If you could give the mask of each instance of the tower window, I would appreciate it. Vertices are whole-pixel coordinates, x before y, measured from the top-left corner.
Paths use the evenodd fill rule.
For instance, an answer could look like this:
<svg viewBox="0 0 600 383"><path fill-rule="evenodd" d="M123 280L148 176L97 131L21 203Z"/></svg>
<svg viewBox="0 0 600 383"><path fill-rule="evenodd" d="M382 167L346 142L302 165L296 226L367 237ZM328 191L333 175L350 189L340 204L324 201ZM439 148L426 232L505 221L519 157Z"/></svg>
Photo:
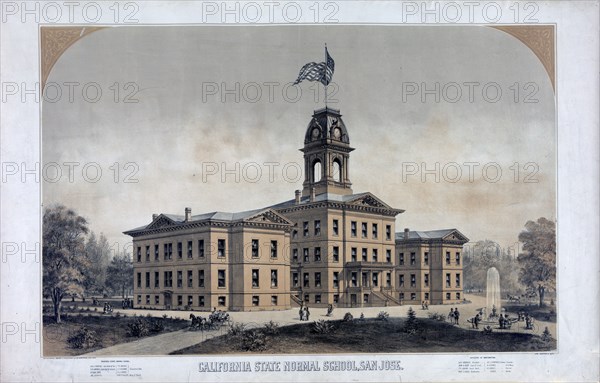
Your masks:
<svg viewBox="0 0 600 383"><path fill-rule="evenodd" d="M320 161L318 160L314 162L313 167L313 182L317 182L321 180L322 176L322 165Z"/></svg>
<svg viewBox="0 0 600 383"><path fill-rule="evenodd" d="M338 159L337 159L333 161L333 177L334 181L342 183L342 169L341 164Z"/></svg>

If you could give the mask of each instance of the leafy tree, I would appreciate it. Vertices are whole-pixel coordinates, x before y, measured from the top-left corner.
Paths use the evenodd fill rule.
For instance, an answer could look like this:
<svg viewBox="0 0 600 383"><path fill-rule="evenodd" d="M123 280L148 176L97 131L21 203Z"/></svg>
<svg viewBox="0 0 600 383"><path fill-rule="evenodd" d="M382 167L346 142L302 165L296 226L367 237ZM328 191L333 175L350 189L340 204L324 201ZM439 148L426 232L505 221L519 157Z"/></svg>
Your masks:
<svg viewBox="0 0 600 383"><path fill-rule="evenodd" d="M84 272L89 265L85 256L84 237L88 232L87 221L73 210L61 205L45 208L43 219L43 287L46 294L50 295L53 303L55 323L61 323L60 312L62 299L67 295L81 294L83 292Z"/></svg>
<svg viewBox="0 0 600 383"><path fill-rule="evenodd" d="M126 296L126 291L133 289L133 263L130 254L126 253L116 254L113 258L107 269L107 275L106 282L108 287L115 291L120 291L123 298Z"/></svg>
<svg viewBox="0 0 600 383"><path fill-rule="evenodd" d="M540 307L544 306L544 295L547 290L556 288L556 244L555 223L543 217L535 221L528 221L525 225L525 230L519 234L519 239L523 244L523 253L519 254L518 261L521 267L519 278L522 283L527 286L538 290Z"/></svg>
<svg viewBox="0 0 600 383"><path fill-rule="evenodd" d="M110 262L110 246L105 236L101 233L98 240L95 233L91 231L85 246L85 253L90 265L85 274L85 280L84 285L86 294L103 293L106 288L106 283L107 269Z"/></svg>

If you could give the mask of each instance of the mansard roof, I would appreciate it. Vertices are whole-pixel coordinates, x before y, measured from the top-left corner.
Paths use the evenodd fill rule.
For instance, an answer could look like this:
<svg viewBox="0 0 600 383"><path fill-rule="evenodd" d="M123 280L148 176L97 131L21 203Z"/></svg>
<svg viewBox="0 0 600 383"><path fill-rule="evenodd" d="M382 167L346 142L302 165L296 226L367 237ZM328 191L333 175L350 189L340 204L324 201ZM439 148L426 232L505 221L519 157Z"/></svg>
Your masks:
<svg viewBox="0 0 600 383"><path fill-rule="evenodd" d="M317 194L312 202L309 196L301 197L299 204L293 199L267 207L276 210L283 214L287 211L301 210L317 206L325 205L330 207L339 208L343 207L352 210L366 210L377 213L394 216L405 211L401 209L395 209L368 191L367 192L345 195L330 193Z"/></svg>
<svg viewBox="0 0 600 383"><path fill-rule="evenodd" d="M329 107L326 107L315 111L307 127L305 137L305 144L317 141L321 142L324 140L328 140L345 144L350 144L350 138L346 126L341 117L340 110ZM334 131L335 129L339 129L340 134L337 137ZM318 135L314 133L318 131Z"/></svg>
<svg viewBox="0 0 600 383"><path fill-rule="evenodd" d="M267 225L274 226L280 229L285 229L294 225L294 223L272 209L264 208L234 213L224 212L213 212L196 215L191 216L190 220L186 221L184 215L160 214L147 225L132 229L124 232L124 234L134 237L141 235L189 228L209 225L225 227L243 224L264 226Z"/></svg>
<svg viewBox="0 0 600 383"><path fill-rule="evenodd" d="M453 229L445 229L425 231L408 231L408 239L405 239L405 232L399 232L395 233L396 242L407 242L411 241L422 242L441 241L458 242L466 243L470 240L467 237L456 229L452 228Z"/></svg>

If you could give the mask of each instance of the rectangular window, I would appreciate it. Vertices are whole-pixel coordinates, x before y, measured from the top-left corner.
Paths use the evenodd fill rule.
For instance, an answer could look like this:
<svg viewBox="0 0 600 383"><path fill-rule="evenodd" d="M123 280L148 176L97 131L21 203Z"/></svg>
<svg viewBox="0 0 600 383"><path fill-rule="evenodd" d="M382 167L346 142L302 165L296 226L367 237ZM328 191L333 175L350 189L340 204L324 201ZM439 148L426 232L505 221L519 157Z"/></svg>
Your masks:
<svg viewBox="0 0 600 383"><path fill-rule="evenodd" d="M424 285L425 287L429 287L429 274L424 274Z"/></svg>
<svg viewBox="0 0 600 383"><path fill-rule="evenodd" d="M271 270L271 287L274 288L278 286L278 271L276 270Z"/></svg>
<svg viewBox="0 0 600 383"><path fill-rule="evenodd" d="M362 260L363 262L367 262L368 258L367 250L366 248L362 248Z"/></svg>
<svg viewBox="0 0 600 383"><path fill-rule="evenodd" d="M445 264L450 265L451 261L450 260L450 252L446 252L446 258L445 256L446 262L447 263Z"/></svg>
<svg viewBox="0 0 600 383"><path fill-rule="evenodd" d="M427 302L429 299L429 293L424 293L424 298Z"/></svg>
<svg viewBox="0 0 600 383"><path fill-rule="evenodd" d="M254 288L258 288L259 286L259 269L252 269L251 274L252 287Z"/></svg>
<svg viewBox="0 0 600 383"><path fill-rule="evenodd" d="M271 305L276 306L278 305L278 297L276 295L272 295L274 296L271 296Z"/></svg>
<svg viewBox="0 0 600 383"><path fill-rule="evenodd" d="M364 287L368 287L368 273L364 272L362 274L362 286Z"/></svg>
<svg viewBox="0 0 600 383"><path fill-rule="evenodd" d="M405 294L406 293L402 292L399 294L400 300L404 300L405 298Z"/></svg>
<svg viewBox="0 0 600 383"><path fill-rule="evenodd" d="M164 286L165 288L170 287L172 287L172 271L165 271L164 274Z"/></svg>
<svg viewBox="0 0 600 383"><path fill-rule="evenodd" d="M314 235L316 236L320 236L321 232L321 229L320 220L315 220L314 223Z"/></svg>
<svg viewBox="0 0 600 383"><path fill-rule="evenodd" d="M412 301L416 300L416 293L411 293L411 300L414 300Z"/></svg>
<svg viewBox="0 0 600 383"><path fill-rule="evenodd" d="M446 300L450 300L451 298L451 293L446 293Z"/></svg>
<svg viewBox="0 0 600 383"><path fill-rule="evenodd" d="M460 300L461 298L461 294L462 293L458 292L456 294L456 300Z"/></svg>
<svg viewBox="0 0 600 383"><path fill-rule="evenodd" d="M447 273L446 276L446 287L451 287L451 280L450 273Z"/></svg>
<svg viewBox="0 0 600 383"><path fill-rule="evenodd" d="M141 295L137 295L137 303L140 304L141 304Z"/></svg>
<svg viewBox="0 0 600 383"><path fill-rule="evenodd" d="M304 248L303 251L303 261L305 262L309 262L309 250L308 248Z"/></svg>
<svg viewBox="0 0 600 383"><path fill-rule="evenodd" d="M221 306L226 306L226 297L224 296L219 296L218 299L218 305Z"/></svg>
<svg viewBox="0 0 600 383"><path fill-rule="evenodd" d="M411 274L410 279L411 277L410 286L412 287L416 287L416 274Z"/></svg>
<svg viewBox="0 0 600 383"><path fill-rule="evenodd" d="M404 253L399 253L399 265L404 265Z"/></svg>
<svg viewBox="0 0 600 383"><path fill-rule="evenodd" d="M404 274L400 274L399 277L399 287L404 287L405 278Z"/></svg>
<svg viewBox="0 0 600 383"><path fill-rule="evenodd" d="M141 262L141 247L138 246L137 249L137 262Z"/></svg>
<svg viewBox="0 0 600 383"><path fill-rule="evenodd" d="M164 246L164 259L167 260L171 260L172 258L172 243L165 243Z"/></svg>
<svg viewBox="0 0 600 383"><path fill-rule="evenodd" d="M178 306L182 306L183 304L183 297L182 295L178 295L177 298L177 304Z"/></svg>
<svg viewBox="0 0 600 383"><path fill-rule="evenodd" d="M193 272L192 270L188 270L187 273L188 285L186 285L190 288L194 287L193 286Z"/></svg>
<svg viewBox="0 0 600 383"><path fill-rule="evenodd" d="M361 224L361 233L363 238L367 238L367 231L368 233L367 227L367 223L363 222Z"/></svg>
<svg viewBox="0 0 600 383"><path fill-rule="evenodd" d="M424 259L423 257L424 263L425 265L429 265L429 252L425 252L424 255Z"/></svg>
<svg viewBox="0 0 600 383"><path fill-rule="evenodd" d="M373 239L377 239L378 237L378 225L375 223L373 223L372 226L372 237Z"/></svg>
<svg viewBox="0 0 600 383"><path fill-rule="evenodd" d="M159 288L160 286L159 273L157 270L154 274L154 288Z"/></svg>
<svg viewBox="0 0 600 383"><path fill-rule="evenodd" d="M198 270L198 280L199 282L198 287L202 288L205 287L205 275L204 270Z"/></svg>
<svg viewBox="0 0 600 383"><path fill-rule="evenodd" d="M218 242L218 257L225 257L225 247L226 247L224 239L219 239Z"/></svg>
<svg viewBox="0 0 600 383"><path fill-rule="evenodd" d="M315 287L321 287L321 273L319 272L315 272L314 276L315 280Z"/></svg>
<svg viewBox="0 0 600 383"><path fill-rule="evenodd" d="M159 260L159 246L160 245L156 244L154 246L154 260L157 261Z"/></svg>
<svg viewBox="0 0 600 383"><path fill-rule="evenodd" d="M456 252L455 257L455 261L456 265L460 265L460 252Z"/></svg>
<svg viewBox="0 0 600 383"><path fill-rule="evenodd" d="M298 234L298 230L294 229L292 232L292 239L297 239Z"/></svg>
<svg viewBox="0 0 600 383"><path fill-rule="evenodd" d="M141 288L142 283L141 281L142 277L141 279L141 274L139 271L137 274L137 287L140 288Z"/></svg>
<svg viewBox="0 0 600 383"><path fill-rule="evenodd" d="M386 225L386 240L391 240L391 225Z"/></svg>
<svg viewBox="0 0 600 383"><path fill-rule="evenodd" d="M314 250L314 258L316 262L321 261L321 249L320 247L316 247Z"/></svg>
<svg viewBox="0 0 600 383"><path fill-rule="evenodd" d="M352 221L351 224L351 235L352 237L356 237L357 235L357 223L356 221Z"/></svg>
<svg viewBox="0 0 600 383"><path fill-rule="evenodd" d="M321 303L321 294L316 294L315 297L315 303Z"/></svg>
<svg viewBox="0 0 600 383"><path fill-rule="evenodd" d="M146 262L149 262L150 260L150 247L149 245L145 247Z"/></svg>
<svg viewBox="0 0 600 383"><path fill-rule="evenodd" d="M155 300L155 305L159 305L160 301L159 295L156 295L154 296Z"/></svg>
<svg viewBox="0 0 600 383"><path fill-rule="evenodd" d="M386 287L391 287L391 272L387 272L386 275Z"/></svg>
<svg viewBox="0 0 600 383"><path fill-rule="evenodd" d="M309 235L309 223L308 221L304 221L303 224L303 236L306 237Z"/></svg>
<svg viewBox="0 0 600 383"><path fill-rule="evenodd" d="M416 254L415 252L411 252L410 257L410 265L415 265L416 263Z"/></svg>
<svg viewBox="0 0 600 383"><path fill-rule="evenodd" d="M357 248L353 247L352 249L351 247L351 262L357 262Z"/></svg>
<svg viewBox="0 0 600 383"><path fill-rule="evenodd" d="M182 259L182 242L178 242L177 246L178 258L178 259Z"/></svg>
<svg viewBox="0 0 600 383"><path fill-rule="evenodd" d="M218 271L218 287L223 288L226 286L225 274L225 270L221 269L219 270Z"/></svg>
<svg viewBox="0 0 600 383"><path fill-rule="evenodd" d="M351 283L352 287L357 287L358 285L357 276L357 272L352 272L351 275Z"/></svg>
<svg viewBox="0 0 600 383"><path fill-rule="evenodd" d="M339 303L339 294L334 294L333 297L333 303L335 303L335 304Z"/></svg>
<svg viewBox="0 0 600 383"><path fill-rule="evenodd" d="M198 303L199 307L204 307L205 305L205 297L203 296L199 296Z"/></svg>
<svg viewBox="0 0 600 383"><path fill-rule="evenodd" d="M372 261L374 262L378 262L378 251L377 249L373 249L372 252Z"/></svg>
<svg viewBox="0 0 600 383"><path fill-rule="evenodd" d="M259 241L256 239L252 239L251 250L251 256L255 258L258 257L259 257Z"/></svg>
<svg viewBox="0 0 600 383"><path fill-rule="evenodd" d="M205 249L204 240L202 239L200 240L198 240L198 255L201 259L202 258L205 256Z"/></svg>
<svg viewBox="0 0 600 383"><path fill-rule="evenodd" d="M333 286L334 288L338 288L339 286L339 272L333 272Z"/></svg>
<svg viewBox="0 0 600 383"><path fill-rule="evenodd" d="M298 262L298 248L297 250L296 248L292 250L292 261L294 262Z"/></svg>
<svg viewBox="0 0 600 383"><path fill-rule="evenodd" d="M259 296L252 296L252 306L259 306Z"/></svg>
<svg viewBox="0 0 600 383"><path fill-rule="evenodd" d="M297 287L299 286L298 273L296 272L295 271L292 275L292 285L293 287Z"/></svg>
<svg viewBox="0 0 600 383"><path fill-rule="evenodd" d="M379 273L373 272L372 275L372 281L373 287L378 287Z"/></svg>
<svg viewBox="0 0 600 383"><path fill-rule="evenodd" d="M304 273L303 276L303 287L309 287L309 273Z"/></svg>
<svg viewBox="0 0 600 383"><path fill-rule="evenodd" d="M278 242L276 241L271 241L271 250L270 248L271 254L271 258L277 258Z"/></svg>
<svg viewBox="0 0 600 383"><path fill-rule="evenodd" d="M146 288L150 288L150 272L146 272L145 275L145 286Z"/></svg>
<svg viewBox="0 0 600 383"><path fill-rule="evenodd" d="M187 258L193 258L193 243L192 241L188 241L187 244Z"/></svg>
<svg viewBox="0 0 600 383"><path fill-rule="evenodd" d="M304 296L304 300L307 304L308 302L309 304L310 296L309 294L305 294Z"/></svg>
<svg viewBox="0 0 600 383"><path fill-rule="evenodd" d="M386 262L389 263L391 262L391 249L386 249Z"/></svg>
<svg viewBox="0 0 600 383"><path fill-rule="evenodd" d="M177 286L178 288L182 288L183 282L183 276L182 271L177 271Z"/></svg>
<svg viewBox="0 0 600 383"><path fill-rule="evenodd" d="M188 296L187 303L189 307L190 305L190 308L193 304L193 296L189 295Z"/></svg>
<svg viewBox="0 0 600 383"><path fill-rule="evenodd" d="M455 287L460 287L461 282L461 278L460 274L457 273L455 276Z"/></svg>
<svg viewBox="0 0 600 383"><path fill-rule="evenodd" d="M363 303L369 303L369 294L363 294Z"/></svg>
<svg viewBox="0 0 600 383"><path fill-rule="evenodd" d="M333 249L332 259L334 262L338 262L339 260L339 248L338 246L334 246Z"/></svg>
<svg viewBox="0 0 600 383"><path fill-rule="evenodd" d="M333 235L337 236L338 234L339 236L339 222L336 218L335 220L334 218L332 226Z"/></svg>

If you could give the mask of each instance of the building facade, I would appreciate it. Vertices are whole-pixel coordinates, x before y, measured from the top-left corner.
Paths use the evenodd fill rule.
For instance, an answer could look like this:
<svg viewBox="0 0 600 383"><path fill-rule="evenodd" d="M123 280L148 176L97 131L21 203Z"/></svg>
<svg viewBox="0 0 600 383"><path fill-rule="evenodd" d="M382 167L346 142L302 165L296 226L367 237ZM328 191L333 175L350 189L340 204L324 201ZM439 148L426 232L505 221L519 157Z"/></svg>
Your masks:
<svg viewBox="0 0 600 383"><path fill-rule="evenodd" d="M396 216L405 211L390 206L370 192L353 193L349 169L351 146L348 132L338 110L326 108L314 112L306 131L303 152L305 167L303 189L296 191L293 199L261 209L238 213L217 212L194 216L187 207L183 216L162 214L153 216L151 224L125 232L134 239L134 301L137 306L151 308L209 310L214 307L232 310L282 310L304 302L317 308L331 304L344 307L385 306L407 302L456 303L462 300L462 262L459 254L468 239L455 229L426 232L395 233ZM448 254L455 257L454 262L446 263Z"/></svg>

